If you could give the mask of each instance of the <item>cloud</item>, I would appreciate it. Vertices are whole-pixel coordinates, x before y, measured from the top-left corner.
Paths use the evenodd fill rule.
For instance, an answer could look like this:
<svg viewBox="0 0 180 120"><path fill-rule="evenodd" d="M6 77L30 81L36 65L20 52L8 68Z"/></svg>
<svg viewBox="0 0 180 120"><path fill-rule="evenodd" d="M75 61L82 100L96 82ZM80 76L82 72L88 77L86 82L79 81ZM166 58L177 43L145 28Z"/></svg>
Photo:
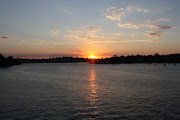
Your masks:
<svg viewBox="0 0 180 120"><path fill-rule="evenodd" d="M173 27L166 25L165 25L151 25L152 28L165 29L169 29Z"/></svg>
<svg viewBox="0 0 180 120"><path fill-rule="evenodd" d="M105 15L107 19L109 19L119 21L120 20L123 15L124 17L125 12L124 8L119 8L119 9L116 7L111 7L107 9L107 14Z"/></svg>
<svg viewBox="0 0 180 120"><path fill-rule="evenodd" d="M118 8L116 7L111 7L107 9L107 11Z"/></svg>
<svg viewBox="0 0 180 120"><path fill-rule="evenodd" d="M72 11L71 11L67 9L62 8L61 10L65 13L68 14L72 14Z"/></svg>
<svg viewBox="0 0 180 120"><path fill-rule="evenodd" d="M128 11L132 11L133 9L133 7L126 7L125 9Z"/></svg>
<svg viewBox="0 0 180 120"><path fill-rule="evenodd" d="M117 33L114 35L120 36L124 34L121 33Z"/></svg>
<svg viewBox="0 0 180 120"><path fill-rule="evenodd" d="M108 40L102 39L93 39L89 41L98 42L106 42Z"/></svg>
<svg viewBox="0 0 180 120"><path fill-rule="evenodd" d="M11 39L13 37L3 36L1 37L0 38L1 39L5 39L3 40Z"/></svg>
<svg viewBox="0 0 180 120"><path fill-rule="evenodd" d="M168 29L172 28L172 27L168 25L164 25L162 24L167 23L171 21L168 19L161 18L159 19L155 19L149 20L145 22L146 26L147 27L151 28L164 29ZM154 25L155 24L157 25Z"/></svg>
<svg viewBox="0 0 180 120"><path fill-rule="evenodd" d="M80 33L82 31L78 30L66 30L66 32L71 33Z"/></svg>
<svg viewBox="0 0 180 120"><path fill-rule="evenodd" d="M138 29L145 26L144 24L140 24L130 23L123 23L125 24L121 23L117 25L120 27L129 28L133 28Z"/></svg>
<svg viewBox="0 0 180 120"><path fill-rule="evenodd" d="M134 12L138 12L147 13L150 11L148 9L136 7L126 7L125 9L130 12L130 11Z"/></svg>
<svg viewBox="0 0 180 120"><path fill-rule="evenodd" d="M98 36L96 35L92 36L88 34L85 34L81 35L77 34L75 35L71 35L71 38L76 39L83 40L87 40L93 42L97 42L112 43L116 43L131 42L159 42L159 40L157 39L146 39L148 40L144 39L135 39L125 40L127 39L123 40L117 40L120 38L110 38ZM149 36L158 36L164 33L161 32L155 31L154 31L150 31ZM140 33L134 33L134 35L138 34ZM121 35L120 33L119 35Z"/></svg>
<svg viewBox="0 0 180 120"><path fill-rule="evenodd" d="M51 32L55 35L60 33L60 31L56 30L52 30Z"/></svg>
<svg viewBox="0 0 180 120"><path fill-rule="evenodd" d="M69 32L71 33L66 37L74 38L72 39L78 39L85 40L94 41L98 39L102 40L103 38L100 36L96 35L97 33L97 32L101 31L101 29L97 27L93 26L84 26L82 27L81 27L77 30L72 30L74 31L70 30Z"/></svg>
<svg viewBox="0 0 180 120"><path fill-rule="evenodd" d="M101 30L97 27L89 27L88 33L89 32L96 32Z"/></svg>
<svg viewBox="0 0 180 120"><path fill-rule="evenodd" d="M91 36L87 35L83 35L78 37L81 39L85 39L92 40L93 38Z"/></svg>
<svg viewBox="0 0 180 120"><path fill-rule="evenodd" d="M76 44L72 42L68 42L58 41L59 42L55 42L51 44L56 46L57 45L61 45L72 44Z"/></svg>
<svg viewBox="0 0 180 120"><path fill-rule="evenodd" d="M125 13L124 12L118 13L117 11L113 11L111 15L106 15L106 18L113 20L115 20L119 21L121 18Z"/></svg>
<svg viewBox="0 0 180 120"><path fill-rule="evenodd" d="M146 23L150 24L151 23L166 23L171 21L169 19L165 19L161 18L159 19L155 19L149 20L144 23Z"/></svg>
<svg viewBox="0 0 180 120"><path fill-rule="evenodd" d="M164 33L160 31L149 31L148 36L158 37L162 35Z"/></svg>
<svg viewBox="0 0 180 120"><path fill-rule="evenodd" d="M147 34L148 33L141 33L143 35L150 36L155 36L152 38L159 37L163 34L164 34L164 32L154 30L157 29L162 30L173 28L170 26L166 24L171 21L169 19L161 18L156 18L158 19L153 19L145 21L141 23L131 23L133 22L121 23L119 21L118 26L119 27L123 28L136 29L144 28L149 29L155 29L153 30L155 31L151 31ZM142 13L140 14L148 13L149 11L148 9L144 8L135 7L129 6L130 7L121 8L115 7L111 7L106 10L106 15L105 13L106 18L111 20L120 21L123 17L131 14L136 12L137 13ZM135 33L137 34L132 34L130 35L135 35L140 34L140 33ZM123 35L122 34L116 34L113 35Z"/></svg>
<svg viewBox="0 0 180 120"><path fill-rule="evenodd" d="M142 8L137 8L137 11L145 13L148 13L150 11L148 9Z"/></svg>
<svg viewBox="0 0 180 120"><path fill-rule="evenodd" d="M78 31L78 33L82 33L82 32L86 33L90 32L88 33L95 33L99 31L101 31L101 29L95 26L83 26L82 28L81 26L79 30L73 30L77 33Z"/></svg>
<svg viewBox="0 0 180 120"><path fill-rule="evenodd" d="M173 28L171 26L167 25L154 25L146 23L141 24L131 23L119 23L118 26L120 27L127 28L131 28L138 29L144 27L151 28L164 29L168 29Z"/></svg>
<svg viewBox="0 0 180 120"><path fill-rule="evenodd" d="M139 34L143 35L143 33L132 33L130 35L134 36L137 35L141 35Z"/></svg>
<svg viewBox="0 0 180 120"><path fill-rule="evenodd" d="M108 40L104 37L103 37L95 35L84 34L80 35L81 34L77 34L73 35L70 35L70 37L74 39L85 40L97 42L102 42Z"/></svg>
<svg viewBox="0 0 180 120"><path fill-rule="evenodd" d="M73 34L69 35L70 38L83 40L83 39L88 40L94 39L93 38L93 37L86 34Z"/></svg>
<svg viewBox="0 0 180 120"><path fill-rule="evenodd" d="M127 7L124 9L130 12L131 11L137 12L141 12L145 13L149 12L149 10L144 8L132 7Z"/></svg>
<svg viewBox="0 0 180 120"><path fill-rule="evenodd" d="M149 39L145 40L147 39L132 39L130 40L122 40L112 41L108 41L108 43L118 43L131 42L162 42L159 40L155 40Z"/></svg>
<svg viewBox="0 0 180 120"><path fill-rule="evenodd" d="M106 10L106 12L107 12L105 16L106 16L107 19L116 20L116 21L120 21L122 17L126 15L127 13L132 12L140 12L145 13L149 12L149 10L144 8L130 7L132 6L124 8L111 7Z"/></svg>
<svg viewBox="0 0 180 120"><path fill-rule="evenodd" d="M79 33L81 31L77 30L72 30L71 32L75 33Z"/></svg>

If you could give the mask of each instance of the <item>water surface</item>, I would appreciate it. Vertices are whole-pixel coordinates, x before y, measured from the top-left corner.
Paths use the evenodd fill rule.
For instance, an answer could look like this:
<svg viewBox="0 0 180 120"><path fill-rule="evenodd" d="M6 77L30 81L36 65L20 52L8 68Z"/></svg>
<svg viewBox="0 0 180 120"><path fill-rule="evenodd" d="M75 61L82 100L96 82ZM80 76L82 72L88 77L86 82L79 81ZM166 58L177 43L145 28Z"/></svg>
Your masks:
<svg viewBox="0 0 180 120"><path fill-rule="evenodd" d="M108 65L95 65L84 63L51 63L47 64L44 63L40 64L25 64L4 69L5 68L0 68L0 119L18 119L16 120L24 119L28 120L33 119L48 119L52 120L75 119L135 119L180 119L180 65L170 65L164 66L161 64L157 65L151 64L152 65L144 64L130 64Z"/></svg>

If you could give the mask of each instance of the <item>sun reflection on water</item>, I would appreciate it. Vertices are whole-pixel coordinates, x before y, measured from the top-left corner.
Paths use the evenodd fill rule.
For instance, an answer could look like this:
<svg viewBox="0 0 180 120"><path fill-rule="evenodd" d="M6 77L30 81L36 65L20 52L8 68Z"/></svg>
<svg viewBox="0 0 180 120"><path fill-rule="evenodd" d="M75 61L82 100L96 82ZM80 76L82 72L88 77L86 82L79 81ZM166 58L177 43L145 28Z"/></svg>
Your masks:
<svg viewBox="0 0 180 120"><path fill-rule="evenodd" d="M98 99L98 93L97 95L98 89L98 85L96 79L96 74L95 69L91 69L90 72L89 87L90 92L89 95L88 100L92 106L93 105L94 105Z"/></svg>
<svg viewBox="0 0 180 120"><path fill-rule="evenodd" d="M92 66L92 67L89 71L89 78L87 79L88 81L87 88L84 90L86 91L85 94L86 92L85 99L87 104L85 106L81 106L79 109L81 112L80 111L79 116L83 117L85 119L89 119L94 120L95 118L99 113L98 106L98 102L99 98L98 93L99 86L97 82L96 72L94 66Z"/></svg>

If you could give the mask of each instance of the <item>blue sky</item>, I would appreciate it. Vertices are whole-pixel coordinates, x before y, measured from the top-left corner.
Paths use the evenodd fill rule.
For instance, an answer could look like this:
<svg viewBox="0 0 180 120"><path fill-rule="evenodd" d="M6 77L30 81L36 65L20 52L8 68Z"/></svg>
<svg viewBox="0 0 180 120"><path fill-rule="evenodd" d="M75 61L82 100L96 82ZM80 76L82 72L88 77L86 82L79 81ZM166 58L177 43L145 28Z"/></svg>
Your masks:
<svg viewBox="0 0 180 120"><path fill-rule="evenodd" d="M0 52L5 55L11 55L17 57L45 57L68 56L88 57L93 54L97 57L108 57L115 54L119 55L154 54L157 52L163 54L180 53L180 40L179 42L180 34L180 16L178 12L180 11L179 5L180 1L178 0L0 0L0 11Z"/></svg>

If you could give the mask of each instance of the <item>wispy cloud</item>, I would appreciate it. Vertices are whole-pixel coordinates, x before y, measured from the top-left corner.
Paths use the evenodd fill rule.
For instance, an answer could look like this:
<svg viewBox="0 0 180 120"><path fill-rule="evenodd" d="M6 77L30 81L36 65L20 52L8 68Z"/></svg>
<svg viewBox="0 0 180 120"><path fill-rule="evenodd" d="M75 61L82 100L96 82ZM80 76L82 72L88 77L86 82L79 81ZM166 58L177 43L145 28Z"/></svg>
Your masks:
<svg viewBox="0 0 180 120"><path fill-rule="evenodd" d="M142 8L137 8L137 11L145 13L148 13L150 11L148 9Z"/></svg>
<svg viewBox="0 0 180 120"><path fill-rule="evenodd" d="M52 43L52 45L57 46L57 45L61 45L74 44L78 44L80 43L69 42L60 41Z"/></svg>
<svg viewBox="0 0 180 120"><path fill-rule="evenodd" d="M9 40L7 39L12 39L12 37L5 36L1 36L3 37L0 37L0 39Z"/></svg>
<svg viewBox="0 0 180 120"><path fill-rule="evenodd" d="M106 10L108 11L118 8L116 7L111 7Z"/></svg>
<svg viewBox="0 0 180 120"><path fill-rule="evenodd" d="M143 33L132 33L130 35L134 36L137 35L141 35L139 34L143 35Z"/></svg>
<svg viewBox="0 0 180 120"><path fill-rule="evenodd" d="M81 31L77 30L72 30L71 32L75 33L79 33Z"/></svg>
<svg viewBox="0 0 180 120"><path fill-rule="evenodd" d="M126 23L122 24L124 23L119 23L118 26L120 27L129 28L133 28L138 29L145 26L145 24L140 24L130 23Z"/></svg>
<svg viewBox="0 0 180 120"><path fill-rule="evenodd" d="M105 42L109 40L104 39L93 39L90 41L95 42Z"/></svg>
<svg viewBox="0 0 180 120"><path fill-rule="evenodd" d="M71 32L78 33L83 33L81 32L89 33L87 32L91 33L95 33L100 31L102 30L98 27L94 26L84 26L80 27L78 30L74 30Z"/></svg>
<svg viewBox="0 0 180 120"><path fill-rule="evenodd" d="M106 18L111 20L118 21L119 21L118 25L117 26L121 28L134 29L139 29L144 28L152 30L154 29L155 30L148 33L142 33L142 35L149 36L155 36L157 37L161 36L164 32L158 31L156 30L164 30L172 28L172 27L167 24L171 21L168 19L163 18L151 19L140 23L136 23L130 22L122 23L121 18L122 20L125 15L126 17L136 12L137 13L139 13L144 14L149 12L149 10L145 8L136 7L132 6L127 7L121 8L115 7L111 7L106 10L106 15L105 13ZM116 35L122 35L120 34L113 34ZM132 35L138 35L136 34L129 34ZM152 37L154 38L156 37Z"/></svg>
<svg viewBox="0 0 180 120"><path fill-rule="evenodd" d="M79 30L65 30L65 32L70 33L75 33L73 34L77 33L75 34L82 32Z"/></svg>
<svg viewBox="0 0 180 120"><path fill-rule="evenodd" d="M130 7L123 8L126 10L130 12L131 11L135 12L139 12L146 13L150 11L148 9L135 7L130 6Z"/></svg>
<svg viewBox="0 0 180 120"><path fill-rule="evenodd" d="M169 29L173 27L166 25L150 25L151 29L152 28L165 29Z"/></svg>
<svg viewBox="0 0 180 120"><path fill-rule="evenodd" d="M111 43L117 43L130 42L162 42L159 40L155 40L149 39L145 40L147 39L132 39L130 40L126 40L112 41L108 41Z"/></svg>
<svg viewBox="0 0 180 120"><path fill-rule="evenodd" d="M113 20L115 20L119 21L121 18L125 13L124 12L118 13L117 11L113 11L111 15L106 15L106 18Z"/></svg>
<svg viewBox="0 0 180 120"><path fill-rule="evenodd" d="M89 32L96 32L101 30L97 27L89 27L88 33Z"/></svg>
<svg viewBox="0 0 180 120"><path fill-rule="evenodd" d="M110 38L98 36L96 35L92 36L88 34L81 35L79 34L76 34L69 36L74 39L85 40L87 40L92 42L96 42L111 43L116 43L131 42L160 42L160 40L158 39L152 39L154 38L150 39L128 39L130 40L126 39L122 40L117 40L120 38ZM163 34L163 32L155 31L150 31L148 34L148 36L157 36L155 37L159 36L158 37L162 34ZM140 33L135 33L131 35L136 35ZM118 35L123 35L121 34L120 34Z"/></svg>
<svg viewBox="0 0 180 120"><path fill-rule="evenodd" d="M158 19L154 19L146 21L145 23L151 24L152 23L167 23L171 21L168 19L160 18Z"/></svg>
<svg viewBox="0 0 180 120"><path fill-rule="evenodd" d="M121 33L117 33L114 35L120 36L124 34Z"/></svg>
<svg viewBox="0 0 180 120"><path fill-rule="evenodd" d="M134 12L138 12L145 13L149 12L149 10L144 8L132 7L131 6L129 7L123 8L111 7L106 10L106 12L107 12L105 16L106 16L107 19L109 19L113 20L120 21L122 17L126 15L127 13Z"/></svg>
<svg viewBox="0 0 180 120"><path fill-rule="evenodd" d="M81 36L78 36L78 38L80 38L80 39L87 39L87 40L92 40L94 38L88 35L81 35ZM95 38L95 37L94 37Z"/></svg>
<svg viewBox="0 0 180 120"><path fill-rule="evenodd" d="M67 36L65 37L70 37L70 38L82 40L95 41L104 41L105 38L101 36L97 35L98 34L96 33L101 31L101 29L95 26L82 26L84 27L80 27L78 30L74 30L72 31L68 30L70 34Z"/></svg>
<svg viewBox="0 0 180 120"><path fill-rule="evenodd" d="M101 41L105 41L108 40L104 37L99 36L95 35L85 34L76 34L68 36L74 39L85 40L98 42L99 41L103 42Z"/></svg>
<svg viewBox="0 0 180 120"><path fill-rule="evenodd" d="M107 19L115 20L119 21L121 18L125 13L125 12L124 8L111 7L107 9L107 14L105 15Z"/></svg>
<svg viewBox="0 0 180 120"><path fill-rule="evenodd" d="M163 34L164 34L164 32L158 31L149 31L148 36L159 37Z"/></svg>
<svg viewBox="0 0 180 120"><path fill-rule="evenodd" d="M54 34L55 35L60 33L60 31L58 30L53 30L51 31L53 35Z"/></svg>
<svg viewBox="0 0 180 120"><path fill-rule="evenodd" d="M68 14L72 14L72 11L71 11L67 9L63 8L61 9L64 13Z"/></svg>
<svg viewBox="0 0 180 120"><path fill-rule="evenodd" d="M171 20L165 19L152 19L154 20L150 20L143 22L145 23L140 24L132 23L119 23L118 26L121 27L126 28L130 28L137 29L145 27L148 28L164 29L168 29L172 28L172 27L168 25L162 24L163 23L169 22ZM152 24L155 23L156 23L156 25Z"/></svg>

